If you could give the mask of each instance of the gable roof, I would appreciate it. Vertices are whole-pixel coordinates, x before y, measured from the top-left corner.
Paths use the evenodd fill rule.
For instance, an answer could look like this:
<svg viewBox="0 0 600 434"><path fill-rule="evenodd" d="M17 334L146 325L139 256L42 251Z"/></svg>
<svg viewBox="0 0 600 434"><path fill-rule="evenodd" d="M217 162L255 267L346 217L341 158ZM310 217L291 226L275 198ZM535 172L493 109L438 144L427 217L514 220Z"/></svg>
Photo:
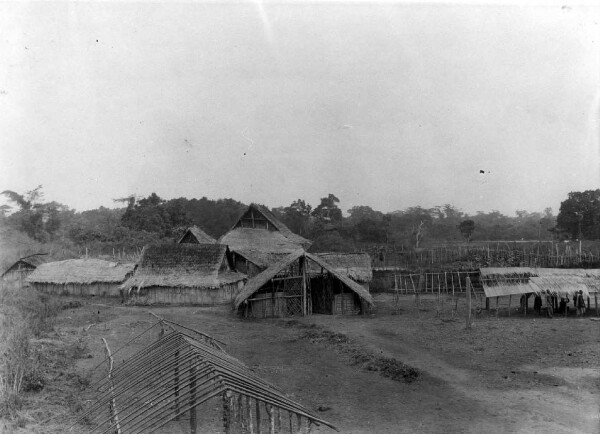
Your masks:
<svg viewBox="0 0 600 434"><path fill-rule="evenodd" d="M27 266L25 269L34 269L40 265L44 263L53 261L53 258L49 254L43 253L37 253L20 258L16 261L9 267L8 267L0 277L4 277L8 273L12 271L20 264L23 264Z"/></svg>
<svg viewBox="0 0 600 434"><path fill-rule="evenodd" d="M136 287L140 288L156 286L163 287L192 287L217 288L226 284L242 281L247 276L232 271L228 247L220 244L168 244L145 246L137 269L134 275L121 286L125 289Z"/></svg>
<svg viewBox="0 0 600 434"><path fill-rule="evenodd" d="M98 259L89 258L85 259L74 259L41 264L28 276L27 281L34 283L69 284L116 283L122 283L133 272L135 265L130 263L120 263Z"/></svg>
<svg viewBox="0 0 600 434"><path fill-rule="evenodd" d="M100 391L97 401L80 416L79 421L87 418L92 421L92 432L98 433L114 431L114 416L104 409L110 404L119 409L118 418L122 432L154 432L190 409L208 402L206 409L224 409L222 404L215 406L215 401L220 401L228 394L238 394L231 397L237 405L243 397L255 399L257 411L270 405L279 411L287 411L291 422L293 413L299 419L304 418L317 425L324 425L338 431L335 426L314 414L310 410L288 397L283 391L259 377L254 371L227 353L191 336L187 331L175 330L162 336L159 340L144 348L113 369L94 386ZM163 379L178 378L178 395L173 397L172 387L165 387L165 381L150 381L158 376ZM144 397L145 405L135 404L139 397ZM185 360L185 363L173 363L174 359ZM197 379L200 386L196 387L196 375L203 380ZM193 404L187 404L193 395ZM307 421L301 425L309 426ZM173 405L174 398L177 403Z"/></svg>
<svg viewBox="0 0 600 434"><path fill-rule="evenodd" d="M342 282L370 305L374 304L372 297L368 291L345 275L337 271L330 265L322 259L301 249L299 249L272 265L262 272L255 276L247 282L243 289L236 297L234 301L234 305L236 309L248 298L257 291L271 279L291 264L302 256L313 261L319 266L326 270Z"/></svg>
<svg viewBox="0 0 600 434"><path fill-rule="evenodd" d="M207 234L198 227L196 226L191 226L187 230L177 243L181 243L188 237L196 240L196 243L201 244L216 244L217 240Z"/></svg>
<svg viewBox="0 0 600 434"><path fill-rule="evenodd" d="M253 210L261 214L277 231L271 231L264 229L254 229L261 231L261 233L274 232L279 232L288 242L307 249L313 242L294 233L282 222L267 208L259 204L252 203L243 212L232 227L230 232L242 229L252 229L254 228L246 228L238 226L244 215L250 211ZM227 233L224 237L228 235Z"/></svg>
<svg viewBox="0 0 600 434"><path fill-rule="evenodd" d="M330 265L337 271L351 278L352 280L360 282L370 282L372 279L371 259L368 253L364 252L349 253L335 252L328 252L324 253L316 253L316 256L322 259ZM308 269L310 273L318 272L313 265L315 263L310 263Z"/></svg>

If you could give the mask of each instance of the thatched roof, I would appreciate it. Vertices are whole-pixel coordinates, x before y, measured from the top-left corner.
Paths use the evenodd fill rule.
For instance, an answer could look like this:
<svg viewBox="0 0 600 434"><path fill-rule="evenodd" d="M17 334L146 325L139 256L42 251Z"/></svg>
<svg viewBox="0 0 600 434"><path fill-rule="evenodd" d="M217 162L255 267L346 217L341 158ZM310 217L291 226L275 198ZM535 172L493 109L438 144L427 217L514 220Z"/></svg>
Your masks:
<svg viewBox="0 0 600 434"><path fill-rule="evenodd" d="M371 259L368 253L364 252L354 253L349 253L329 252L327 253L318 253L315 255L322 259L340 273L344 274L353 280L359 282L370 282L372 279ZM308 269L310 273L321 271L319 269L315 269L311 262Z"/></svg>
<svg viewBox="0 0 600 434"><path fill-rule="evenodd" d="M265 216L266 219L278 229L286 238L295 243L300 245L305 248L309 248L313 241L311 241L294 233L283 223L267 208L263 206L256 204L251 204L250 207L253 207Z"/></svg>
<svg viewBox="0 0 600 434"><path fill-rule="evenodd" d="M225 234L219 241L219 243L228 245L231 250L237 252L251 252L274 253L278 254L283 253L290 253L302 247L300 244L291 241L280 232L261 229L245 228L238 227Z"/></svg>
<svg viewBox="0 0 600 434"><path fill-rule="evenodd" d="M284 258L290 254L290 252L266 252L249 249L237 249L235 252L260 268L266 268Z"/></svg>
<svg viewBox="0 0 600 434"><path fill-rule="evenodd" d="M193 226L188 229L178 242L179 243L186 243L209 244L216 244L217 240L207 234L198 227L197 226Z"/></svg>
<svg viewBox="0 0 600 434"><path fill-rule="evenodd" d="M164 287L213 288L218 288L226 284L238 282L245 279L245 275L232 271L228 248L224 245L216 244L169 244L148 246L144 248L138 267L133 277L123 284L123 289L151 287L155 286Z"/></svg>
<svg viewBox="0 0 600 434"><path fill-rule="evenodd" d="M240 216L229 232L220 238L219 243L228 245L232 251L245 250L250 250L273 253L290 253L299 248L308 248L312 242L294 233L278 219L265 207L255 204L251 204ZM273 230L260 228L248 227L243 227L242 218L250 212L259 213L268 223Z"/></svg>
<svg viewBox="0 0 600 434"><path fill-rule="evenodd" d="M39 253L20 258L14 263L9 267L6 270L0 277L4 277L8 273L19 268L23 269L34 269L43 263L50 262L54 260L49 254L43 253Z"/></svg>
<svg viewBox="0 0 600 434"><path fill-rule="evenodd" d="M34 283L69 284L117 283L122 283L134 271L134 264L126 263L121 263L90 258L88 259L73 259L41 264L28 276L27 281Z"/></svg>
<svg viewBox="0 0 600 434"><path fill-rule="evenodd" d="M600 270L572 269L546 268L512 267L499 268L494 267L480 269L481 281L487 297L491 297L544 292L548 290L556 293L560 296L565 295L571 296L581 290L585 296L600 291Z"/></svg>
<svg viewBox="0 0 600 434"><path fill-rule="evenodd" d="M242 291L236 297L234 301L234 305L236 309L248 298L257 291L271 279L301 257L304 257L316 263L317 265L330 273L345 284L349 288L360 296L364 300L372 306L374 303L372 297L363 287L352 280L345 275L337 271L331 266L320 258L304 251L301 248L297 250L268 268L248 281Z"/></svg>

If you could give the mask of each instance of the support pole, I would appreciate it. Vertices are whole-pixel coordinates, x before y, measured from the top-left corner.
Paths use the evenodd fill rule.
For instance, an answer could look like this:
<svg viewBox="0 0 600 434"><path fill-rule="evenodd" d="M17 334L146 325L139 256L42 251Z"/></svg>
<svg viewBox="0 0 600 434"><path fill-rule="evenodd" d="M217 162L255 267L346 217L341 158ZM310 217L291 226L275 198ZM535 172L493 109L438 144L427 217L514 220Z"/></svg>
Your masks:
<svg viewBox="0 0 600 434"><path fill-rule="evenodd" d="M190 371L190 396L189 400L190 410L190 434L197 434L197 414L195 405L196 403L196 369L195 364L193 359L191 362L192 365Z"/></svg>
<svg viewBox="0 0 600 434"><path fill-rule="evenodd" d="M108 369L109 388L111 396L111 400L109 404L109 409L112 421L115 427L115 434L121 434L120 426L114 393L114 386L112 376L114 361L106 340L103 337L102 339L105 345L105 350L107 361L109 362Z"/></svg>
<svg viewBox="0 0 600 434"><path fill-rule="evenodd" d="M466 283L467 305L466 326L467 330L471 328L471 289L470 291L471 284L471 280L469 276L467 276L466 279Z"/></svg>

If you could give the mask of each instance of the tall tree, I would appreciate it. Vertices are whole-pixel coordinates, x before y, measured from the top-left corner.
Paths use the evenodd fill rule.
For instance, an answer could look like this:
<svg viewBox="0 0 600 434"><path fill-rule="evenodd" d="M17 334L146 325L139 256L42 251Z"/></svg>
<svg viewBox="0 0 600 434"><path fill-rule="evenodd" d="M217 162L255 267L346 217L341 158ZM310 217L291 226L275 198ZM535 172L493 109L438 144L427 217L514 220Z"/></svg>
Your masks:
<svg viewBox="0 0 600 434"><path fill-rule="evenodd" d="M321 202L318 207L313 210L312 215L322 222L329 223L336 223L342 221L342 210L336 205L339 203L339 199L333 194L329 194L326 198L321 198Z"/></svg>
<svg viewBox="0 0 600 434"><path fill-rule="evenodd" d="M472 220L468 219L461 222L458 226L458 228L460 232L466 240L468 242L470 242L474 231L475 229L475 222Z"/></svg>
<svg viewBox="0 0 600 434"><path fill-rule="evenodd" d="M573 239L581 237L588 239L600 239L600 189L577 192L572 192L568 194L568 198L561 203L560 209L557 218L557 224L558 228L568 232Z"/></svg>

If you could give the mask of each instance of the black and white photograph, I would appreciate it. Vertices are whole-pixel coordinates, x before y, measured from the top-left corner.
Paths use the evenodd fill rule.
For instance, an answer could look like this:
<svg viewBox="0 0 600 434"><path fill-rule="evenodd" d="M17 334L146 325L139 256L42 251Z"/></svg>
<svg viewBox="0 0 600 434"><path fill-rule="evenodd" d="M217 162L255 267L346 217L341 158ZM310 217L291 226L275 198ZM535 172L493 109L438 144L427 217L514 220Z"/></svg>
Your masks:
<svg viewBox="0 0 600 434"><path fill-rule="evenodd" d="M57 1L0 1L0 433L32 434L276 434L519 433L600 434L600 2L588 0L438 0L319 0Z"/></svg>

